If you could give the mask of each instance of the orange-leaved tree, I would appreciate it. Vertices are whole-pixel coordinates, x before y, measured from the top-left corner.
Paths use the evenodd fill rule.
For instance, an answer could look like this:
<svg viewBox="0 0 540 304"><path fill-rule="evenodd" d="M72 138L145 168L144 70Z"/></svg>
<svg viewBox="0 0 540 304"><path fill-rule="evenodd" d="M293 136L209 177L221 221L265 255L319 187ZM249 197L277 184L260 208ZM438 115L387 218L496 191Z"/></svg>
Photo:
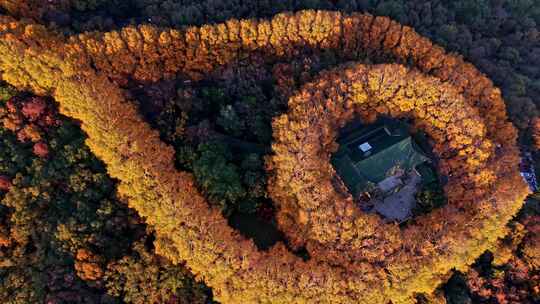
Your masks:
<svg viewBox="0 0 540 304"><path fill-rule="evenodd" d="M516 132L507 120L499 90L483 75L459 57L450 55L413 31L385 18L362 14L347 15L323 11L303 11L296 14L280 14L269 20L237 20L178 31L143 25L109 33L87 33L65 39L47 32L43 27L0 17L0 69L3 79L18 87L54 96L63 113L81 121L83 130L88 134L87 144L107 165L109 174L120 181L118 191L157 231L156 249L176 263L183 262L198 276L214 289L215 298L225 303L351 303L412 303L415 293L430 293L452 268L463 269L505 233L504 226L517 211L528 191L517 170L518 152L515 146ZM257 53L269 59L297 56L305 49L333 49L345 58L353 59L366 54L387 56L398 62L411 62L418 70L392 65L341 67L323 74L290 97L288 114L276 119L273 167L275 179L271 189L280 210L280 224L294 242L307 242L312 260L304 261L291 253L280 243L263 253L232 229L218 211L211 208L197 189L192 174L174 169L173 149L160 141L158 133L143 120L120 86L131 78L148 82L177 75L197 80L224 65L238 63ZM437 144L435 150L442 158L440 169L443 174L457 174L446 186L450 205L420 219L417 225L403 231L360 213L346 195L334 196L336 186L326 183L333 170L312 155L323 155L334 149L335 130L355 113L370 121L380 114L414 117L418 128L426 129ZM299 164L308 170L292 176L305 178L305 185L299 185L300 179L288 179L289 166ZM317 197L316 201L306 203L306 197ZM313 136L321 136L322 142L313 142ZM294 227L287 218L299 222Z"/></svg>

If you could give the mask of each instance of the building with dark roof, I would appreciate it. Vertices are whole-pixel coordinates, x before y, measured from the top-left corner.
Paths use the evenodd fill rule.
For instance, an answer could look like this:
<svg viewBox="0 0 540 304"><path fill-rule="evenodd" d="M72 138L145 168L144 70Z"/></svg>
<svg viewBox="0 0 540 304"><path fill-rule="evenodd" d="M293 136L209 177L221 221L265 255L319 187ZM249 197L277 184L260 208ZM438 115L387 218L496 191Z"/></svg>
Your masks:
<svg viewBox="0 0 540 304"><path fill-rule="evenodd" d="M433 182L437 178L430 165L431 159L418 145L408 131L408 125L398 121L385 120L371 125L359 125L345 132L337 141L340 146L339 150L332 156L332 163L336 171L353 196L357 198L363 194L376 192L384 194L389 194L398 191L407 181L406 176L410 177L413 173L418 176L414 180L423 184Z"/></svg>

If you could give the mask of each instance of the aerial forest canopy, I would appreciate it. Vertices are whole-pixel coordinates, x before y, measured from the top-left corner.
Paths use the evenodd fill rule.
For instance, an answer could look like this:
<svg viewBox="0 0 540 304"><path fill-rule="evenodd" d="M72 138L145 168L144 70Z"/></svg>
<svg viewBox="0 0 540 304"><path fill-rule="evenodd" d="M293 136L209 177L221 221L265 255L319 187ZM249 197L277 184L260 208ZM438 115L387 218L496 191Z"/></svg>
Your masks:
<svg viewBox="0 0 540 304"><path fill-rule="evenodd" d="M46 11L35 5L25 17L25 7L1 2L7 14L0 16L0 77L6 84L6 105L0 117L13 147L17 140L32 144L29 153L40 159L54 158L59 145L43 134L62 125L50 96L56 101L60 114L75 120L86 135L85 145L105 165L107 180L109 214L127 214L141 222L112 232L116 239L128 230L151 235L129 245L131 256L120 259L121 253L108 254L119 260L103 270L104 259L81 244L67 251L72 253L78 276L99 290L107 282L109 294L128 294L123 301L141 303L146 301L185 303L172 290L169 277L195 278L211 288L214 300L223 303L418 303L442 303L441 288L457 270L474 276L477 259L490 251L499 263L512 263L512 256L518 249L533 283L521 300L538 299L538 278L537 217L531 216L520 222L515 219L531 191L519 172L521 157L518 142L527 132L519 132L509 120L501 91L489 78L461 56L447 51L410 27L388 18L367 13L314 10L284 12L262 19L228 19L224 22L177 28L149 24L129 25L109 31L74 32L66 33L40 24ZM383 117L408 120L429 138L439 174L445 178L443 190L448 203L401 225L361 211L330 163L331 154L336 151L339 130L356 118L367 124ZM270 65L275 89L261 88L260 96L275 94L266 104L246 97L232 106L219 104L217 119L212 100L222 98L219 88L208 88L208 84L229 74L259 73ZM227 217L253 202L266 199L275 211L275 225L283 236L274 245L264 249L231 225ZM118 290L114 280L123 273L122 284L134 284L128 273L135 262L152 269L168 289L151 299ZM210 104L194 105L175 104L166 117L166 104L158 105L160 115L149 105L160 93L147 95L148 100L139 99L136 92L170 86L180 98L201 94ZM0 176L7 203L37 193L19 193L24 179L13 170ZM235 111L243 106L264 117L271 134L251 133ZM242 161L241 170L236 170L234 153L219 152L228 149L201 139L211 137L255 151ZM85 9L66 0L56 8L58 12ZM209 116L190 129L188 112ZM235 135L211 135L207 126L215 121L220 132ZM176 127L156 122L155 115L175 121ZM269 149L245 142L253 137ZM41 96L17 95L13 88ZM272 108L262 115L251 108ZM471 280L471 292L483 288ZM93 160L92 170L99 171L99 161ZM103 214L102 207L89 213ZM210 301L199 294L198 302ZM2 247L11 247L8 237ZM309 62L320 60L316 68ZM130 210L119 201L127 201Z"/></svg>

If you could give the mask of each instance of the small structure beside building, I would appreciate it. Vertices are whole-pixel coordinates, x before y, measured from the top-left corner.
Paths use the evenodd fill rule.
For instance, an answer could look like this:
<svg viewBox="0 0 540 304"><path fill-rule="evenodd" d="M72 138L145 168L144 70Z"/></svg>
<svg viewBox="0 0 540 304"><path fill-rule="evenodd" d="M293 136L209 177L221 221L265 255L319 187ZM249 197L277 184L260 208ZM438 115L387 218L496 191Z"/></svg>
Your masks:
<svg viewBox="0 0 540 304"><path fill-rule="evenodd" d="M412 215L412 210L415 205L415 193L420 186L436 180L436 176L430 165L431 160L417 144L409 133L407 125L398 121L387 120L375 124L364 126L359 126L341 136L338 140L340 148L332 157L332 163L336 171L362 209L369 212L375 211L390 220L404 221Z"/></svg>
<svg viewBox="0 0 540 304"><path fill-rule="evenodd" d="M527 149L522 149L521 157L520 170L521 175L527 183L529 187L532 192L539 192L539 187L535 172L534 163L531 153L526 150Z"/></svg>

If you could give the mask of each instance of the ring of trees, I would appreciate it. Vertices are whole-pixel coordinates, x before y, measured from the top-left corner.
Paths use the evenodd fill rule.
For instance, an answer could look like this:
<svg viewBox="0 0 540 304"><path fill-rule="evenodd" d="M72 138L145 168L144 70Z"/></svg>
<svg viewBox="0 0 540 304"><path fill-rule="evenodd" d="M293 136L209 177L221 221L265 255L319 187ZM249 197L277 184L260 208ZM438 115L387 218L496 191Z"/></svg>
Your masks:
<svg viewBox="0 0 540 304"><path fill-rule="evenodd" d="M189 28L182 31L143 25L106 33L89 33L67 38L49 32L41 26L0 16L0 68L2 79L20 88L54 96L62 113L81 121L90 149L107 164L109 174L120 181L118 191L157 230L156 251L178 263L185 262L192 272L213 288L216 300L225 303L414 303L415 294L432 292L452 269L464 269L506 233L505 225L519 209L528 191L517 170L516 131L507 120L500 92L486 77L459 57L449 54L412 30L388 19L364 14L345 14L323 11L303 11L295 14L285 13L268 20L233 20L220 24ZM267 251L261 251L231 228L217 210L210 209L190 173L177 171L174 166L174 150L165 144L141 117L121 87L130 79L149 82L178 76L198 80L222 66L248 60L250 56L259 56L268 61L300 55L306 49L332 49L347 61L370 55L409 65L350 65L326 72L290 97L288 113L275 120L270 194L280 208L279 224L295 244L306 243L311 259L306 262L289 252L281 242ZM356 210L349 196L337 193L330 181L334 173L327 161L334 144L335 131L356 113L368 121L380 114L414 117L416 126L427 131L436 142L434 149L441 159L440 171L451 178L446 188L450 204L419 219L418 223L402 231Z"/></svg>
<svg viewBox="0 0 540 304"><path fill-rule="evenodd" d="M423 76L418 70L409 70L401 65L391 64L387 65L364 65L346 66L323 73L319 80L304 86L300 92L289 98L289 112L277 118L273 122L274 136L272 164L274 172L270 185L270 193L279 207L278 218L280 226L296 246L308 244L308 252L316 252L315 259L331 257L342 264L346 262L349 270L364 263L388 262L389 257L404 249L411 250L421 242L424 255L431 255L439 247L444 246L444 234L460 233L451 229L463 223L463 218L455 217L461 207L472 213L474 208L482 208L481 198L492 193L490 187L503 172L494 172L502 168L492 166L501 159L494 155L495 147L490 138L486 137L486 127L479 113L449 84L432 77ZM449 177L446 193L451 193L451 201L445 209L432 213L402 232L396 224L385 224L376 214L369 215L359 211L350 195L334 186L338 178L330 163L330 153L338 147L335 141L339 129L357 115L367 122L375 120L378 115L388 115L395 118L414 118L416 128L425 130L435 141L435 153L440 159L441 173ZM477 189L474 198L461 189Z"/></svg>

